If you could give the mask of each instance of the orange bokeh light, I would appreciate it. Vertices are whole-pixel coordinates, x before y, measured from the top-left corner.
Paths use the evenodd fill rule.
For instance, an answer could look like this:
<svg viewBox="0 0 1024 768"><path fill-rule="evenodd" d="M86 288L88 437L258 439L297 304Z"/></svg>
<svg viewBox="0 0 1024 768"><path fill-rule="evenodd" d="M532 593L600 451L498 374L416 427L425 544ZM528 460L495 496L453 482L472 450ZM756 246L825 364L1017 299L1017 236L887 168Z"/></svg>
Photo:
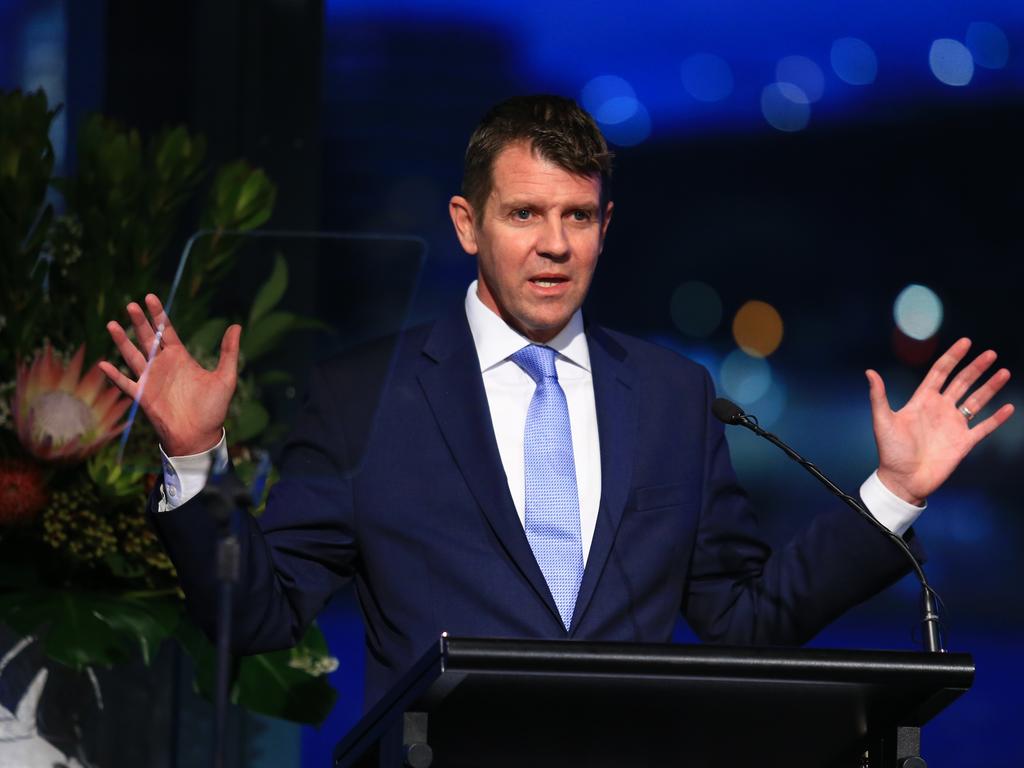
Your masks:
<svg viewBox="0 0 1024 768"><path fill-rule="evenodd" d="M757 357L768 357L779 347L783 337L783 322L777 310L768 303L757 300L751 300L742 305L735 315L732 326L733 336L738 346L749 355Z"/></svg>

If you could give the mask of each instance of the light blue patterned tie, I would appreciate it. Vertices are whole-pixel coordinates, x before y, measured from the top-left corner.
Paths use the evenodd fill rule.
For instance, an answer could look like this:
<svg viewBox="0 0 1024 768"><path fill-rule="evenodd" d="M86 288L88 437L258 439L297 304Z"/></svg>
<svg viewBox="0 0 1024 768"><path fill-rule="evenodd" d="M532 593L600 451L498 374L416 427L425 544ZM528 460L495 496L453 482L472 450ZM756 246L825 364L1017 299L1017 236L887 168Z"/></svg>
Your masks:
<svg viewBox="0 0 1024 768"><path fill-rule="evenodd" d="M510 357L535 381L536 388L530 403L526 421L524 445L525 493L525 531L533 552L553 596L566 630L570 627L584 568L581 538L578 494L570 424L566 397L558 382L555 366L555 351L549 347L529 345Z"/></svg>

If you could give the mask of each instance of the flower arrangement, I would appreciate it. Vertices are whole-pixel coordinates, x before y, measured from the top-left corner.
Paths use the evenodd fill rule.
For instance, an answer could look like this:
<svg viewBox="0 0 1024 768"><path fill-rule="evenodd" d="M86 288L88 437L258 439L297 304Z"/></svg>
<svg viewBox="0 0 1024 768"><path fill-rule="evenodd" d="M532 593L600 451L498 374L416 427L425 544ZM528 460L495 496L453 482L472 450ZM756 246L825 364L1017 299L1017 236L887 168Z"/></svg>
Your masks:
<svg viewBox="0 0 1024 768"><path fill-rule="evenodd" d="M72 177L53 179L54 152L47 135L55 114L43 93L0 92L0 621L20 635L37 637L48 658L77 670L117 664L139 654L148 662L162 642L175 639L194 657L200 691L212 688L213 648L185 619L175 571L145 517L146 500L160 477L155 433L140 413L122 446L130 400L107 383L95 361L117 358L105 326L130 300L168 286L165 258L188 203L197 197L205 178L203 138L181 127L165 130L144 144L139 135L97 115L85 122L78 138L78 167ZM277 191L262 171L238 161L213 173L198 225L214 233L193 249L182 282L188 311L174 317L177 330L199 360L206 358L229 319L208 316L215 289L230 273L238 254L238 239L219 234L252 230L269 219ZM251 710L303 722L321 722L336 696L324 677L337 665L315 626L296 649L243 659L238 666L235 701ZM289 332L312 322L275 310L289 276L280 256L252 305L242 352L247 363L277 346ZM243 373L229 417L236 471L244 478L256 474L255 443L275 426L260 401L260 379ZM50 201L56 193L63 200L60 214Z"/></svg>

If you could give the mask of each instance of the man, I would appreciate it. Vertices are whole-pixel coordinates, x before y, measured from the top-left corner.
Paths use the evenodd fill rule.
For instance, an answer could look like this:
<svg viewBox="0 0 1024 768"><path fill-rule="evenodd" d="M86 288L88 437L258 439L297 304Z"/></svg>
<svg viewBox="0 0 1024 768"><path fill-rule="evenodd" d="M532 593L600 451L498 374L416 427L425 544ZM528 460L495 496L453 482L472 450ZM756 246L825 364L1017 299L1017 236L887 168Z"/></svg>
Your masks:
<svg viewBox="0 0 1024 768"><path fill-rule="evenodd" d="M585 322L580 313L614 210L608 194L611 155L590 116L566 98L539 96L508 100L486 115L467 148L463 193L452 198L449 211L462 247L478 260L478 278L454 313L402 335L366 450L357 449L361 380L374 348L320 365L312 377L306 406L281 459L281 478L260 521L244 520L235 646L248 653L293 643L336 588L354 577L368 645L367 703L373 703L444 630L459 635L667 642L679 611L705 641L800 644L846 609L883 588L907 569L900 553L877 530L843 508L821 515L788 546L774 554L757 535L755 520L732 472L721 425L709 414L713 388L704 369L660 348ZM206 372L188 355L168 323L141 398L168 458L156 522L180 574L192 614L207 628L214 626L213 525L196 494L214 462L224 460L223 421L235 384L240 327L227 329L217 370ZM967 424L1010 378L1002 369L968 393L996 357L985 351L950 379L971 343L962 338L937 361L909 403L899 412L890 411L879 374L867 371L880 466L860 492L879 520L914 544L910 526L926 500L977 443L1012 415L1008 404L974 427ZM145 299L151 320L136 303L127 308L141 348L151 349L156 325L167 320L152 294ZM116 322L108 328L127 365L140 377L148 362ZM139 385L105 362L103 371L131 397Z"/></svg>

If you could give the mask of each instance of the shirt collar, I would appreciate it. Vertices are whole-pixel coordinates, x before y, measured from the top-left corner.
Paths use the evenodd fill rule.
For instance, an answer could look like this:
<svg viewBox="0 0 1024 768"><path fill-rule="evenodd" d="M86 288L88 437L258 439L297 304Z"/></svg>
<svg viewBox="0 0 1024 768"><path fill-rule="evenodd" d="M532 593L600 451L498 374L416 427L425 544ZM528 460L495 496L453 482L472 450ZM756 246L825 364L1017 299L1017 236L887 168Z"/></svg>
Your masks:
<svg viewBox="0 0 1024 768"><path fill-rule="evenodd" d="M473 281L466 292L465 310L479 360L482 372L496 366L532 342L509 326L480 300L477 291L477 281ZM577 310L563 329L545 345L553 348L561 357L590 373L589 350L585 335L581 311Z"/></svg>

